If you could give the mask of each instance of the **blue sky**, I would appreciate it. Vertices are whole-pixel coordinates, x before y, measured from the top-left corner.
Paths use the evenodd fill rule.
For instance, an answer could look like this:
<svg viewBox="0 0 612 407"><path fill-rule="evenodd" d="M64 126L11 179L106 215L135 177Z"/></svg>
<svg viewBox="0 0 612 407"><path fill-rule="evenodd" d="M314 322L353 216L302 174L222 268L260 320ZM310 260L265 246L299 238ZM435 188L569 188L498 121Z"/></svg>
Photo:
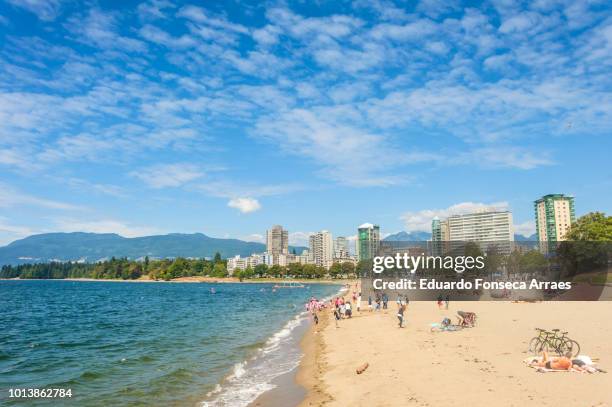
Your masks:
<svg viewBox="0 0 612 407"><path fill-rule="evenodd" d="M0 0L0 244L35 233L58 231L114 232L127 236L174 232L202 232L212 236L259 240L270 225L280 223L290 230L292 242L303 243L309 232L328 228L336 235L353 235L362 222L380 223L383 232L429 230L431 218L492 206L512 209L517 233L533 233L533 200L547 193L574 194L578 216L595 209L610 213L612 102L612 14L607 1L467 2L431 0L403 2L380 1L258 2L206 2L206 6L166 1L122 1Z"/></svg>

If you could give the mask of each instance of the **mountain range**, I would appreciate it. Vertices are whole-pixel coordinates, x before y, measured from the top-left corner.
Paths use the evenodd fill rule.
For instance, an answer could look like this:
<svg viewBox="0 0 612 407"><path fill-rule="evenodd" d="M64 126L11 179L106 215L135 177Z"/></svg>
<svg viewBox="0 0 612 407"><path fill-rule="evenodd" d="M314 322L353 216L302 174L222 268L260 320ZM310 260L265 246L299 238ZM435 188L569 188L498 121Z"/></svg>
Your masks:
<svg viewBox="0 0 612 407"><path fill-rule="evenodd" d="M192 257L202 258L214 256L217 251L225 258L237 255L248 256L254 253L263 253L266 249L265 244L254 242L248 242L236 239L223 239L210 237L202 233L188 234L173 234L128 238L115 234L106 234L76 232L72 233L50 233L34 235L13 242L0 248L0 266L6 264L17 264L47 262L52 261L73 261L94 262L115 257L126 257L132 259L148 257L153 258ZM298 254L307 248L298 246L290 246L291 252L294 248Z"/></svg>
<svg viewBox="0 0 612 407"><path fill-rule="evenodd" d="M106 234L74 232L72 233L50 233L34 235L13 242L0 248L0 265L48 262L53 261L73 261L94 262L115 257L126 257L132 259L138 259L147 256L151 258L168 258L179 257L212 258L218 251L224 259L238 255L245 257L255 253L265 252L265 244L232 239L213 238L201 233L187 234L172 233L173 234L128 238L115 234ZM427 232L408 232L402 231L385 237L384 241L426 241L431 239L431 234ZM528 237L516 234L515 241L536 241L536 234ZM302 252L307 247L297 246L290 246L290 251Z"/></svg>

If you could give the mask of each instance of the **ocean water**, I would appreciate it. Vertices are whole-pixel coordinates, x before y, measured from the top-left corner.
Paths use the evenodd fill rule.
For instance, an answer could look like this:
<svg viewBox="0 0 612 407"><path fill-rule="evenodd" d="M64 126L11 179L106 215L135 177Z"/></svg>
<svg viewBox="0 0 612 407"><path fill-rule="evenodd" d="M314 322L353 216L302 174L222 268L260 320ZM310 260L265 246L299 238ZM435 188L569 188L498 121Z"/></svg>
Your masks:
<svg viewBox="0 0 612 407"><path fill-rule="evenodd" d="M296 335L307 321L303 305L312 295L321 299L338 293L339 286L314 284L302 289L280 289L273 293L271 284L242 284L102 282L42 281L0 281L0 405L149 406L245 406L263 392L273 387L272 380L296 367L300 358ZM8 399L8 388L63 388L72 390L72 398L59 400Z"/></svg>

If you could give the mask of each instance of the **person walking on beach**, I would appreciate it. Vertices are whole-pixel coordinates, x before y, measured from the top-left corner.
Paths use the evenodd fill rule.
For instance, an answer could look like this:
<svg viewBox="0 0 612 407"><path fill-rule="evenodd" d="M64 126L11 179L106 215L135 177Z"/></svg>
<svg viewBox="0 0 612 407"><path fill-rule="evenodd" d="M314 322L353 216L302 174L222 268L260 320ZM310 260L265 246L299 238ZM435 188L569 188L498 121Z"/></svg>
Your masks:
<svg viewBox="0 0 612 407"><path fill-rule="evenodd" d="M372 299L371 294L368 298L368 304L370 313L371 312L373 308L372 303Z"/></svg>
<svg viewBox="0 0 612 407"><path fill-rule="evenodd" d="M449 305L450 299L448 293L445 298L445 309L447 310L449 309Z"/></svg>
<svg viewBox="0 0 612 407"><path fill-rule="evenodd" d="M347 318L351 318L352 316L352 310L351 303L349 300L345 305L345 314Z"/></svg>
<svg viewBox="0 0 612 407"><path fill-rule="evenodd" d="M385 293L383 293L382 298L383 305L383 309L388 309L388 295Z"/></svg>
<svg viewBox="0 0 612 407"><path fill-rule="evenodd" d="M357 311L360 312L360 305L362 300L362 296L361 292L359 292L357 302Z"/></svg>
<svg viewBox="0 0 612 407"><path fill-rule="evenodd" d="M399 328L403 328L404 312L406 307L405 305L401 305L398 310L397 316L399 321Z"/></svg>
<svg viewBox="0 0 612 407"><path fill-rule="evenodd" d="M437 304L439 309L442 309L443 299L442 295L440 294L437 299Z"/></svg>
<svg viewBox="0 0 612 407"><path fill-rule="evenodd" d="M341 318L340 312L338 307L337 306L334 310L334 313L335 325L337 329L339 326L338 322Z"/></svg>
<svg viewBox="0 0 612 407"><path fill-rule="evenodd" d="M399 310L399 306L400 308L402 304L402 296L403 295L399 294L397 296L396 302Z"/></svg>

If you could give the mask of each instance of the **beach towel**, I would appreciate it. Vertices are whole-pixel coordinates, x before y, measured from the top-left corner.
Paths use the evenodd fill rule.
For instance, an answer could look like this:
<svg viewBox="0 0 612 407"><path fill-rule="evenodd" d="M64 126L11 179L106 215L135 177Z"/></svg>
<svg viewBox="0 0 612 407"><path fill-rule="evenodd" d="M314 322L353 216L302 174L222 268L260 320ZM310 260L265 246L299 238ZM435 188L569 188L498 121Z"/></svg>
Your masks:
<svg viewBox="0 0 612 407"><path fill-rule="evenodd" d="M462 329L462 327L457 325L446 325L446 326L439 323L431 323L430 326L430 331L434 332L435 331L445 331L449 332L458 331Z"/></svg>
<svg viewBox="0 0 612 407"><path fill-rule="evenodd" d="M577 373L583 373L573 369L571 370L561 370L549 369L545 367L536 366L531 363L536 360L541 361L543 357L539 356L535 357L533 356L531 357L526 357L523 361L527 366L534 369L540 373L547 373L551 372L564 373L572 372ZM590 357L585 355L580 355L575 357L584 361L585 359L592 362L586 366L588 366L598 370L598 372L604 372L595 367L596 363L591 361L593 360Z"/></svg>

